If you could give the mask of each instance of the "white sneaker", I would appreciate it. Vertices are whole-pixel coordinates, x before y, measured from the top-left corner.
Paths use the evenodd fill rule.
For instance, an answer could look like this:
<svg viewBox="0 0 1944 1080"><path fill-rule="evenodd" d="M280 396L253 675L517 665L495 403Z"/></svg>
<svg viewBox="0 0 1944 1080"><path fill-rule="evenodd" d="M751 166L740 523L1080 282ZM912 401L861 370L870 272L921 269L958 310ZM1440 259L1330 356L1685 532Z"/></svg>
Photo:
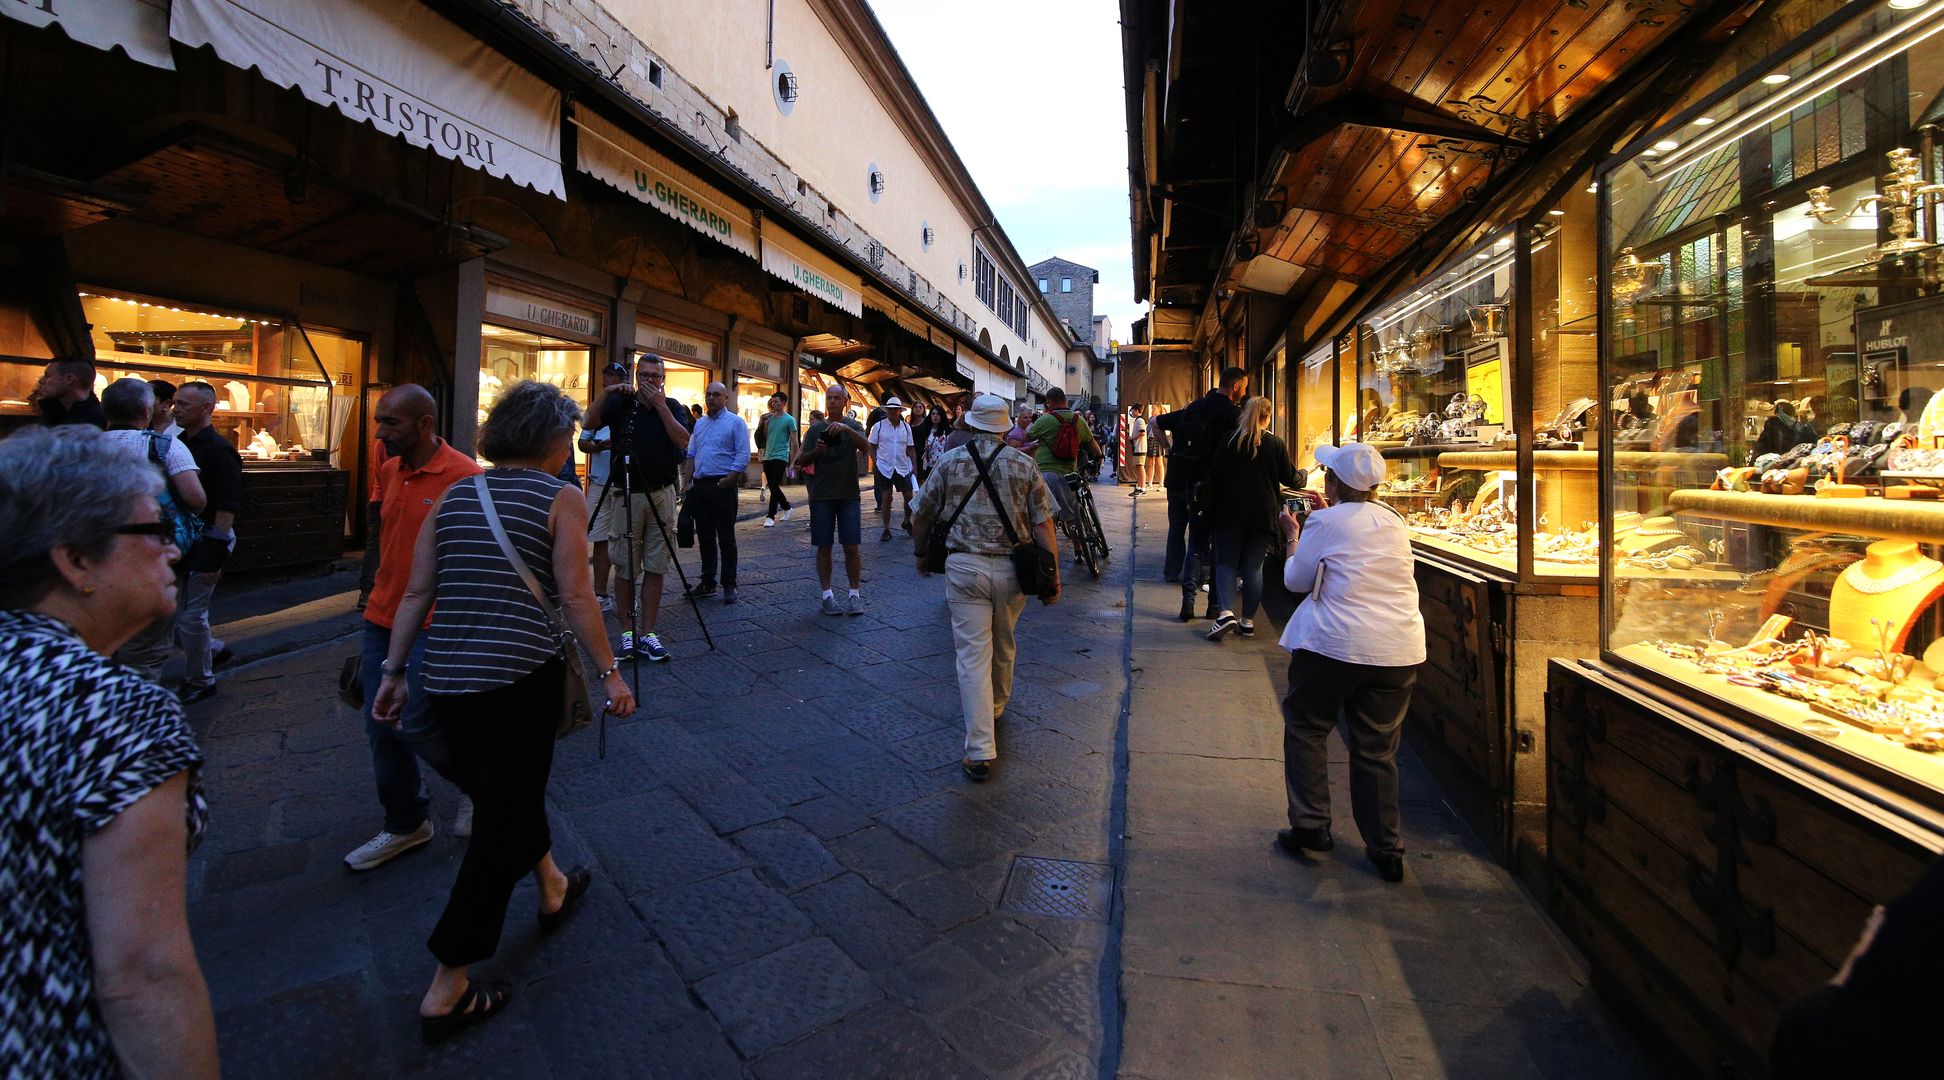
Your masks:
<svg viewBox="0 0 1944 1080"><path fill-rule="evenodd" d="M766 517L763 522L762 527L765 528L773 528L776 523L776 519L772 517Z"/></svg>
<svg viewBox="0 0 1944 1080"><path fill-rule="evenodd" d="M469 838L473 831L474 809L473 801L469 797L462 794L459 798L455 812L452 833L455 838Z"/></svg>
<svg viewBox="0 0 1944 1080"><path fill-rule="evenodd" d="M794 505L784 510L779 520L786 522L792 519L794 512Z"/></svg>
<svg viewBox="0 0 1944 1080"><path fill-rule="evenodd" d="M428 819L419 828L408 834L396 834L386 831L382 831L366 843L348 854L343 861L345 866L354 871L364 871L373 869L413 849L427 844L436 833L432 822Z"/></svg>

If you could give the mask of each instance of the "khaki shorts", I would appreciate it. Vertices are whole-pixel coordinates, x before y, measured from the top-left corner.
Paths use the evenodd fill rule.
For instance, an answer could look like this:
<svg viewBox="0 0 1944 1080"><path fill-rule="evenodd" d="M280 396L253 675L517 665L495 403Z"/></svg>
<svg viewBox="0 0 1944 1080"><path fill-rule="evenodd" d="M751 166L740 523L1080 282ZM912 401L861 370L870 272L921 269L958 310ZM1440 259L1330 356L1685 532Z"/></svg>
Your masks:
<svg viewBox="0 0 1944 1080"><path fill-rule="evenodd" d="M649 494L637 493L630 496L633 537L628 558L613 558L617 571L630 580L641 581L647 574L662 575L672 569L672 555L669 545L676 528L676 488L672 485L652 491L654 506L667 533L657 524L655 513L650 511Z"/></svg>
<svg viewBox="0 0 1944 1080"><path fill-rule="evenodd" d="M602 542L623 539L625 523L621 508L622 496L618 484L608 492L606 499L602 497L606 485L596 485L589 493L590 509L594 511L588 536L591 542Z"/></svg>

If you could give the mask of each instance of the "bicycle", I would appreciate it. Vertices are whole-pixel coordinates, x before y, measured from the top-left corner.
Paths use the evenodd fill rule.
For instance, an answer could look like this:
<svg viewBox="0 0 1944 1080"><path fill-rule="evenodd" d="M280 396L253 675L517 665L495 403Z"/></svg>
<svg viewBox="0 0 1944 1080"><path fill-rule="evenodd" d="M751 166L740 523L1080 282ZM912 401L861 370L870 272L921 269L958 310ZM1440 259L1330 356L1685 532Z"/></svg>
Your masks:
<svg viewBox="0 0 1944 1080"><path fill-rule="evenodd" d="M1091 576L1096 580L1100 577L1102 564L1109 558L1110 553L1097 512L1096 505L1086 481L1076 473L1066 477L1074 510L1063 523L1063 528L1077 556L1087 567Z"/></svg>

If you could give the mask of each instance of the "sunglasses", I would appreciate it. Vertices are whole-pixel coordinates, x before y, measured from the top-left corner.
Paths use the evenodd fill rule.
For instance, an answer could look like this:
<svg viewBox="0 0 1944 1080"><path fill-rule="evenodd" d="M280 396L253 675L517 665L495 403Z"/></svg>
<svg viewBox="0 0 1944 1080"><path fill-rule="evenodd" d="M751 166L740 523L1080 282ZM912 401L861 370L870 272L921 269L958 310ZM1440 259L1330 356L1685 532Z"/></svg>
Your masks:
<svg viewBox="0 0 1944 1080"><path fill-rule="evenodd" d="M176 531L173 523L159 520L151 522L134 522L121 525L112 530L119 535L146 535L173 541Z"/></svg>

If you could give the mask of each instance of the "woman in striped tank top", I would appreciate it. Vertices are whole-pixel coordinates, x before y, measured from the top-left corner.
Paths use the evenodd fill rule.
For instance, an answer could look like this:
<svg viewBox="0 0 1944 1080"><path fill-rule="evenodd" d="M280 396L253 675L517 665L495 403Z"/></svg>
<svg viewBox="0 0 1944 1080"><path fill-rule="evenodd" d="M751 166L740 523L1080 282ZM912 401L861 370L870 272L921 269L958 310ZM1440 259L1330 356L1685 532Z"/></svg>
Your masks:
<svg viewBox="0 0 1944 1080"><path fill-rule="evenodd" d="M476 808L474 829L447 905L427 944L439 965L420 1006L423 1037L433 1043L497 1013L511 1000L507 982L469 980L468 967L495 954L513 888L531 872L540 892L539 928L551 932L568 916L592 880L585 867L564 874L553 860L544 803L565 679L562 645L544 612L494 537L471 478L449 488L429 515L417 540L410 582L399 608L373 714L386 723L398 723L407 692L402 675L417 629L432 612L424 661L425 690ZM478 432L479 451L495 465L484 474L491 500L512 545L597 664L611 713L626 717L635 701L618 673L590 579L586 503L578 488L555 478L570 450L580 408L551 384L526 380L503 392Z"/></svg>

